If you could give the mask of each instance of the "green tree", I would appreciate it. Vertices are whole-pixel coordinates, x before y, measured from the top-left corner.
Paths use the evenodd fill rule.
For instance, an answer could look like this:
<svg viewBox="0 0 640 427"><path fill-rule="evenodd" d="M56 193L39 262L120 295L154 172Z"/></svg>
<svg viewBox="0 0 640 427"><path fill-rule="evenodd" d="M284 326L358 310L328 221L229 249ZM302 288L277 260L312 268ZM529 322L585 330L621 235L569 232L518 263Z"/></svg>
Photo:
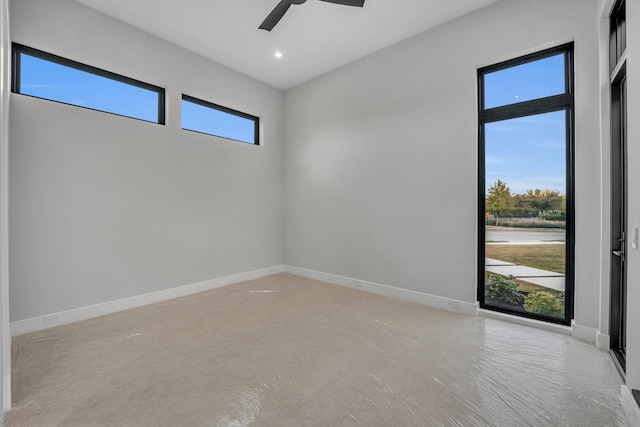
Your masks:
<svg viewBox="0 0 640 427"><path fill-rule="evenodd" d="M530 198L525 194L517 194L513 196L515 207L515 212L523 216L531 217L533 216L537 216L538 212L537 208L533 207Z"/></svg>
<svg viewBox="0 0 640 427"><path fill-rule="evenodd" d="M542 190L538 189L533 190L529 189L525 194L521 196L522 203L528 207L536 210L539 214L545 211L553 210L558 211L563 210L564 197L559 195L559 191L547 189Z"/></svg>
<svg viewBox="0 0 640 427"><path fill-rule="evenodd" d="M495 225L499 225L499 221L500 217L510 214L514 208L514 202L509 188L505 183L500 180L498 180L493 186L489 188L485 204L487 212L493 214L497 220Z"/></svg>

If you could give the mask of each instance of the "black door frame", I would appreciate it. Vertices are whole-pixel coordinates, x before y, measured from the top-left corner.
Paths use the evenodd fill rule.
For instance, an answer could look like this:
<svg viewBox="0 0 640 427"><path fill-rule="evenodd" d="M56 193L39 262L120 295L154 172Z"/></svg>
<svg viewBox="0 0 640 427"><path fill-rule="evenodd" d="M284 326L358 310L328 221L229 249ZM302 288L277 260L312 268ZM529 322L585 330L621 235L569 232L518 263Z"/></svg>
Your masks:
<svg viewBox="0 0 640 427"><path fill-rule="evenodd" d="M612 7L610 15L610 41L609 50L610 56L611 132L611 194L610 266L610 325L609 330L611 354L621 374L625 376L626 364L627 279L625 254L629 237L627 219L627 177L626 130L627 126L626 107L626 19L625 0L617 0Z"/></svg>
<svg viewBox="0 0 640 427"><path fill-rule="evenodd" d="M626 101L625 97L626 85L626 74L622 71L612 85L612 110L611 181L611 271L610 284L611 288L610 311L610 348L622 371L626 372L626 302L627 298L626 263L625 256L628 238L627 211L627 167L626 144Z"/></svg>

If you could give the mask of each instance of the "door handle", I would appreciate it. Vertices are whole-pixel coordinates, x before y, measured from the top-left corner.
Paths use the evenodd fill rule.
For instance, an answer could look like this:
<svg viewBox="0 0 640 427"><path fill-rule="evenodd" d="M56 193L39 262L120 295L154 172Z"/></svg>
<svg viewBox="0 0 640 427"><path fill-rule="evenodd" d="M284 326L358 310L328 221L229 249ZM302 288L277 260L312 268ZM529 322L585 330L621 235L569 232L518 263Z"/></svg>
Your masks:
<svg viewBox="0 0 640 427"><path fill-rule="evenodd" d="M613 254L619 257L623 257L624 255L624 251L622 250L618 251L612 251Z"/></svg>

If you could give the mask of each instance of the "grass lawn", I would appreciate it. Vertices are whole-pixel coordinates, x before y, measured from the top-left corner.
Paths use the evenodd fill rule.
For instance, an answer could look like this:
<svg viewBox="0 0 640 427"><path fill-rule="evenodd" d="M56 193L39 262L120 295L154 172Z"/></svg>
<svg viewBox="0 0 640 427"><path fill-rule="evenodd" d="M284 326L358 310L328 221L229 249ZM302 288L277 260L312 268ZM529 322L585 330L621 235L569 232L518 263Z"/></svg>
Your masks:
<svg viewBox="0 0 640 427"><path fill-rule="evenodd" d="M510 245L488 244L485 247L485 257L495 259L563 274L565 273L565 244L523 245Z"/></svg>

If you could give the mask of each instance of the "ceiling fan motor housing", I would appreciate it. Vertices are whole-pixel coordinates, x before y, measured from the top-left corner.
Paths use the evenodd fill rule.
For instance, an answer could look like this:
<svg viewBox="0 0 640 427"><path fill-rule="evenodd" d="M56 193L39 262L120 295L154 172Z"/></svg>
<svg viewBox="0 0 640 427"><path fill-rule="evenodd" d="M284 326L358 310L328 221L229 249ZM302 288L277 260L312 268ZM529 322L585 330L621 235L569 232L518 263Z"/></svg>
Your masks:
<svg viewBox="0 0 640 427"><path fill-rule="evenodd" d="M306 2L306 0L280 0L280 1L259 27L259 29L263 29L267 31L271 31L284 15L290 7L292 5L300 5ZM363 7L365 0L320 0L325 2L348 6Z"/></svg>

